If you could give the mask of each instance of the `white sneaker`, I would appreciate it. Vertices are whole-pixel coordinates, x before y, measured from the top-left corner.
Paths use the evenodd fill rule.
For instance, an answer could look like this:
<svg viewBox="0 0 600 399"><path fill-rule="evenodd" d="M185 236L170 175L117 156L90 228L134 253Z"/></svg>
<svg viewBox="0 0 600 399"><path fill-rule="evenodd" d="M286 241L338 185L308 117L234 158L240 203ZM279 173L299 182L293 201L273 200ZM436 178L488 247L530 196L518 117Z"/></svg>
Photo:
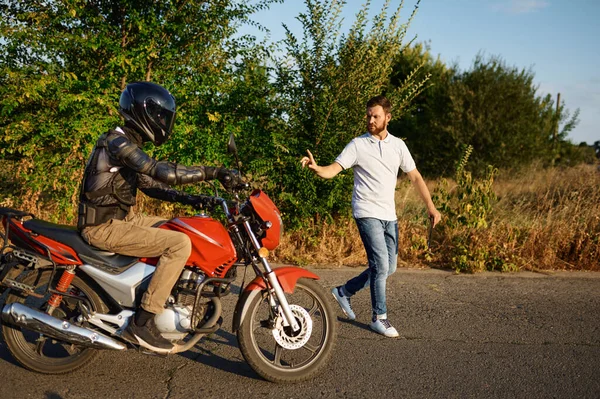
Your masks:
<svg viewBox="0 0 600 399"><path fill-rule="evenodd" d="M370 328L376 332L383 335L387 337L399 337L399 334L395 328L391 324L388 319L377 319L370 324Z"/></svg>
<svg viewBox="0 0 600 399"><path fill-rule="evenodd" d="M334 287L331 292L334 297L340 306L343 312L349 320L355 320L356 317L351 305L349 297L343 296L340 291L342 287Z"/></svg>

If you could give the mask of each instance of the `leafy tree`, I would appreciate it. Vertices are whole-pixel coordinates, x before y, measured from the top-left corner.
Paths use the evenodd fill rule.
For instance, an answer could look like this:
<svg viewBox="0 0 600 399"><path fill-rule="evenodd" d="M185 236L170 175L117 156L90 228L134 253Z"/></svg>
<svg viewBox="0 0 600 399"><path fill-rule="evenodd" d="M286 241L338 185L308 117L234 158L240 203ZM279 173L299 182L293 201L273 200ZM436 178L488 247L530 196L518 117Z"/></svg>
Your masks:
<svg viewBox="0 0 600 399"><path fill-rule="evenodd" d="M418 67L430 77L424 90L416 97L407 111L399 118L394 118L390 124L389 128L392 133L404 139L411 152L420 171L426 176L437 176L451 174L455 171L454 163L460 158L464 151L463 143L445 139L445 116L451 105L450 88L456 79L458 67L445 65L439 58L433 58L427 44L417 43L412 46L405 48L395 65L391 85L398 86Z"/></svg>
<svg viewBox="0 0 600 399"><path fill-rule="evenodd" d="M447 69L433 61L429 55L417 46L413 52L408 52L396 67L399 77L405 75L405 70L425 58L427 63L424 69L432 69L431 86L416 99L417 108L407 117L393 125L393 129L398 129L417 150L416 154L429 154L422 158L421 168L428 173L440 175L452 170L453 159L459 158L462 150L471 144L473 148L470 166L476 174L486 173L487 165L506 168L516 168L540 159L550 164L572 145L566 141L566 136L578 123L578 109L571 115L562 103L557 111L551 95L539 96L534 81L534 73L530 70L508 67L501 58L477 56L470 71L460 72L454 68ZM563 125L556 135L556 124Z"/></svg>
<svg viewBox="0 0 600 399"><path fill-rule="evenodd" d="M307 11L297 16L303 27L303 41L299 39L287 29L283 56L276 58L276 87L282 120L280 130L272 134L273 148L277 163L270 176L282 192L281 203L291 220L297 223L315 215L328 216L348 213L353 174L347 172L332 180L315 179L310 172L300 170L299 159L309 148L320 164L330 164L351 139L365 132L364 120L365 104L370 97L385 93L395 106L396 114L400 114L423 87L428 76L417 78L413 73L398 87L390 87L392 68L401 52L406 30L417 10L416 6L406 23L401 23L402 2L390 16L388 0L369 26L368 16L370 1L366 2L358 13L350 31L345 35L340 34L340 13L345 2L334 0L306 0Z"/></svg>
<svg viewBox="0 0 600 399"><path fill-rule="evenodd" d="M12 163L20 173L14 178L24 190L14 193L15 201L22 197L43 198L60 206L55 218L72 215L83 165L98 135L118 123L117 105L120 92L129 81L152 80L170 89L178 100L179 110L175 138L156 153L161 156L188 163L222 162L226 139L219 116L246 82L263 49L250 37L236 35L238 25L250 22L250 15L277 0L238 1L234 0L188 1L173 0L141 2L117 0L20 0L0 0L0 158ZM254 110L242 111L225 125L247 124Z"/></svg>
<svg viewBox="0 0 600 399"><path fill-rule="evenodd" d="M592 164L596 163L596 155L593 146L588 146L585 142L581 143L577 146L567 141L559 144L556 154L555 162L559 165L564 166L574 166L583 163Z"/></svg>

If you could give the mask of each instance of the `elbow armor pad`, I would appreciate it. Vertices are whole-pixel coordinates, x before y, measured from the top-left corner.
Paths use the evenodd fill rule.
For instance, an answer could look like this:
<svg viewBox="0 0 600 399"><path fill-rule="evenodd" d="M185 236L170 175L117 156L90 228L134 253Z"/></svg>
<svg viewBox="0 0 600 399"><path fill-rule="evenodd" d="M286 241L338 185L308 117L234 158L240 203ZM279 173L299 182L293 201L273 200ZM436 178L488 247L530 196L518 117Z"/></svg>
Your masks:
<svg viewBox="0 0 600 399"><path fill-rule="evenodd" d="M174 163L168 162L157 162L155 168L155 178L160 181L169 185L189 184L206 180L205 168L203 166L195 167L188 167Z"/></svg>
<svg viewBox="0 0 600 399"><path fill-rule="evenodd" d="M156 162L153 175L150 176L155 178L159 181L166 184L170 185L174 185L179 183L177 177L177 165L174 163L166 162L160 161L162 162Z"/></svg>
<svg viewBox="0 0 600 399"><path fill-rule="evenodd" d="M185 184L197 182L206 180L206 175L204 166L196 167L187 167L182 165L176 164L176 172L178 184Z"/></svg>

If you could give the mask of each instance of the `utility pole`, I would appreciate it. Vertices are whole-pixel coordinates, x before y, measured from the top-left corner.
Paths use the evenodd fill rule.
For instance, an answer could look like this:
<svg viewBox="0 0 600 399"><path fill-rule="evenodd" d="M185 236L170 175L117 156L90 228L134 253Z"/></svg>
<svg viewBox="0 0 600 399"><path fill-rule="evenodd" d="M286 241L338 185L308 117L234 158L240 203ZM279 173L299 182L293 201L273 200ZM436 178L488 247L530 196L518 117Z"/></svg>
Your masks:
<svg viewBox="0 0 600 399"><path fill-rule="evenodd" d="M556 119L556 123L553 130L552 151L552 165L554 165L558 158L558 142L559 120L560 98L560 93L557 93L556 109L556 113L555 115Z"/></svg>
<svg viewBox="0 0 600 399"><path fill-rule="evenodd" d="M553 136L553 145L555 148L557 144L559 125L559 118L560 98L560 93L557 94L556 109L556 123Z"/></svg>

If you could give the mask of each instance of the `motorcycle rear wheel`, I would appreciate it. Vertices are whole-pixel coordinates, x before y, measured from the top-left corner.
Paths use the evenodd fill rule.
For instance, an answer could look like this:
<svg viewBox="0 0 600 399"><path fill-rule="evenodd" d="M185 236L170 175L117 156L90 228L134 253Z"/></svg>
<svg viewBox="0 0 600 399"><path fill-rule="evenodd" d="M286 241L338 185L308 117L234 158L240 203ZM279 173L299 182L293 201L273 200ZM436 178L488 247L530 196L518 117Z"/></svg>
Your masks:
<svg viewBox="0 0 600 399"><path fill-rule="evenodd" d="M61 374L70 372L85 365L97 355L98 350L79 346L47 337L42 334L13 325L3 324L2 331L6 345L13 358L26 368L33 371L45 374ZM105 312L106 307L98 295L79 277L75 276L69 288L69 293L86 297L95 311ZM46 294L43 299L17 292L12 292L7 296L6 304L21 303L31 308L42 312L46 312L47 302L51 294ZM22 283L35 287L35 293L44 294L51 274L50 270L36 270L31 272L22 279ZM53 311L52 316L57 318L74 322L80 313L75 300L63 297L61 305Z"/></svg>
<svg viewBox="0 0 600 399"><path fill-rule="evenodd" d="M299 334L291 332L289 327L273 326L267 295L256 295L250 304L246 316L237 332L240 349L246 361L260 376L269 381L280 383L299 382L313 378L326 366L332 354L336 338L337 321L329 297L317 281L307 279L299 279L293 293L286 295L289 304L295 308L296 319L301 327ZM284 348L276 339L289 348ZM304 320L305 316L310 316L310 320ZM282 341L281 336L288 339Z"/></svg>

